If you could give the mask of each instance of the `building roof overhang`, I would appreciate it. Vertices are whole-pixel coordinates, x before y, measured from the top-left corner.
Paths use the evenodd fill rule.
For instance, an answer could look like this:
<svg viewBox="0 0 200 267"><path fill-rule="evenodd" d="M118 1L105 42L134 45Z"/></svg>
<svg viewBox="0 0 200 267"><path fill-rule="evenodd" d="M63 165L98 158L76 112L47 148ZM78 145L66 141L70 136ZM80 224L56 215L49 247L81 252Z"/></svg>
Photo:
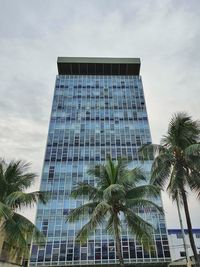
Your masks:
<svg viewBox="0 0 200 267"><path fill-rule="evenodd" d="M140 67L141 63L139 58L98 58L78 57L58 57L57 62L58 70L58 74L61 75L137 75L137 77L140 73Z"/></svg>

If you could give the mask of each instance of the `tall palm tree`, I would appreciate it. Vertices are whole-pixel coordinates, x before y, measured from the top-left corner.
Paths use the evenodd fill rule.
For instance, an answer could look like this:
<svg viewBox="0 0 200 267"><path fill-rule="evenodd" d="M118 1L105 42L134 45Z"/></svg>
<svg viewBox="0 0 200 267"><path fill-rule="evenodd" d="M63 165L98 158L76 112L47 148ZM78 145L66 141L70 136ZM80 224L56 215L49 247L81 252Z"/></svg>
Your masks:
<svg viewBox="0 0 200 267"><path fill-rule="evenodd" d="M123 214L125 221L133 235L142 242L144 246L151 242L152 225L145 221L136 213L134 208L143 207L152 207L162 213L162 208L157 205L153 202L152 198L158 197L160 191L156 186L145 184L146 180L140 168L135 168L131 170L128 169L127 161L124 159L120 159L114 163L109 157L105 164L98 165L88 170L88 174L94 178L95 184L94 186L89 183L79 183L74 189L71 194L73 198L86 197L86 204L72 210L67 217L68 222L73 222L82 218L83 218L89 214L88 221L77 234L77 239L83 242L85 242L87 238L94 229L103 224L108 233L114 236L116 244L116 253L121 266L124 266L124 262L121 247L121 233L122 227L121 214Z"/></svg>
<svg viewBox="0 0 200 267"><path fill-rule="evenodd" d="M195 261L198 266L200 265L194 240L192 232L192 227L188 204L187 197L187 193L188 189L197 192L199 198L200 196L200 143L199 145L200 137L200 125L198 121L194 121L185 113L180 112L174 115L170 121L167 133L162 139L160 145L151 144L149 145L145 145L141 150L144 157L154 159L152 166L151 179L152 184L158 185L164 190L167 186L167 190L172 198L172 200L177 202L177 205L182 204L184 208L188 230L191 247L194 254Z"/></svg>
<svg viewBox="0 0 200 267"><path fill-rule="evenodd" d="M46 194L40 191L30 192L31 193L24 192L33 184L36 174L28 172L29 164L21 161L11 161L8 165L4 161L0 161L0 234L4 236L4 239L9 250L21 256L27 254L29 251L29 247L31 239L39 240L44 239L42 235L33 223L26 218L22 215L18 213L22 208L26 207L30 207L39 200L43 203L46 203ZM1 256L1 250L0 253Z"/></svg>

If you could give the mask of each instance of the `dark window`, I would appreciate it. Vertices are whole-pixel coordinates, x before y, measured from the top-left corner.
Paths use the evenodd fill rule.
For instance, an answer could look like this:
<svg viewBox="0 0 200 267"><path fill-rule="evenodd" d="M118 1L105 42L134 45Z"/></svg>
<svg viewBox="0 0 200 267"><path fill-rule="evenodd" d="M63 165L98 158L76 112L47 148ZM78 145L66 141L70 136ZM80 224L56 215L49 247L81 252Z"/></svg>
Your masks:
<svg viewBox="0 0 200 267"><path fill-rule="evenodd" d="M178 239L182 239L183 238L181 233L180 233L176 234L176 235Z"/></svg>
<svg viewBox="0 0 200 267"><path fill-rule="evenodd" d="M185 257L186 255L185 251L181 251L180 254L181 257Z"/></svg>
<svg viewBox="0 0 200 267"><path fill-rule="evenodd" d="M67 261L72 261L72 254L68 254L67 257Z"/></svg>

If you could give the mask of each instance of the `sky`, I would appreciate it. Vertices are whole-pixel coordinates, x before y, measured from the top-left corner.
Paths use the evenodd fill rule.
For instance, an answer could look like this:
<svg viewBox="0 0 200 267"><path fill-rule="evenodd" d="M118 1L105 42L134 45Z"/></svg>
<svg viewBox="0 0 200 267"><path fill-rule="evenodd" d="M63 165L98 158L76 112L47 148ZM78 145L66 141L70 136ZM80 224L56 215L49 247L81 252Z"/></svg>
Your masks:
<svg viewBox="0 0 200 267"><path fill-rule="evenodd" d="M56 61L58 56L81 57L141 57L141 71L153 142L159 143L162 135L166 133L168 124L171 117L175 112L184 111L191 115L193 119L200 119L199 101L200 97L200 4L200 0L125 0L78 0L74 1L62 0L57 1L47 0L22 0L18 1L6 0L0 0L0 143L0 156L7 160L16 159L21 159L32 162L32 170L38 174L38 178L35 183L34 188L38 188L42 168L55 80L57 69ZM166 193L163 193L163 200L168 228L179 228L176 206L172 204ZM200 227L199 202L188 194L193 227ZM34 220L32 211L27 211L27 215L30 219Z"/></svg>

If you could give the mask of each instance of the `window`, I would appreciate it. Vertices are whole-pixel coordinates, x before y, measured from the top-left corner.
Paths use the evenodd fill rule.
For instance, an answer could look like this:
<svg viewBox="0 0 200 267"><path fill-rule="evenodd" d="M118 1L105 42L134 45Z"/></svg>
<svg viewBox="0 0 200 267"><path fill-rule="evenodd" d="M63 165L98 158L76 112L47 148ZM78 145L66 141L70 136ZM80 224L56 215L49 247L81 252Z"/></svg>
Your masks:
<svg viewBox="0 0 200 267"><path fill-rule="evenodd" d="M182 239L183 238L181 233L177 233L179 234L176 234L177 239Z"/></svg>
<svg viewBox="0 0 200 267"><path fill-rule="evenodd" d="M181 251L180 254L181 257L185 257L186 255L185 251Z"/></svg>

